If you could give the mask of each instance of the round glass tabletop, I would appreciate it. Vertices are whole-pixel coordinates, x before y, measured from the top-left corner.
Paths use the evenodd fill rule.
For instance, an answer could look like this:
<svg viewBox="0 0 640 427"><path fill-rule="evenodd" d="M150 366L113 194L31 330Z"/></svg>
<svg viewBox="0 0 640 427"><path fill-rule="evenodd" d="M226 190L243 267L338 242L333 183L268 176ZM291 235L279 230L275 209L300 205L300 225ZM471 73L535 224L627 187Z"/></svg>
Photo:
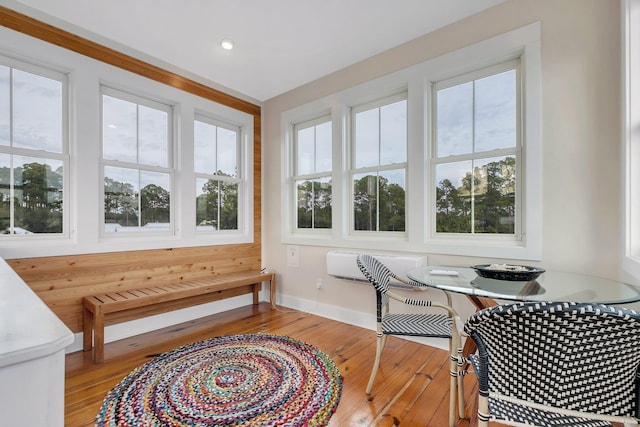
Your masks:
<svg viewBox="0 0 640 427"><path fill-rule="evenodd" d="M422 285L438 288L447 291L486 298L520 301L584 302L590 302L608 304L620 304L640 301L640 288L626 283L577 273L554 271L546 271L533 281L514 281L491 279L478 276L474 270L468 267L428 266L408 271L408 278Z"/></svg>

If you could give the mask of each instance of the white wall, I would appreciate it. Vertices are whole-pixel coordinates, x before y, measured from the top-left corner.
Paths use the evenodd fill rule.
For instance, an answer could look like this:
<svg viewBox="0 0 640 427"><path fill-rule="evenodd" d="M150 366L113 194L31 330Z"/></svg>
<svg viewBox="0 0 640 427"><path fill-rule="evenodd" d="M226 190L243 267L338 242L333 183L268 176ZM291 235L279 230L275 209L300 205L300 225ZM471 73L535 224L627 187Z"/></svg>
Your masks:
<svg viewBox="0 0 640 427"><path fill-rule="evenodd" d="M373 327L371 314L375 296L367 286L328 277L325 270L325 253L332 247L299 246L299 267L286 266L286 245L281 243L282 198L281 194L281 113L314 100L537 21L541 23L542 52L543 250L541 265L549 269L578 271L614 279L626 279L620 269L621 249L620 234L621 200L621 96L620 2L611 0L513 0L330 75L297 89L267 101L263 108L263 227L264 265L278 273L278 303ZM430 264L469 265L489 260L433 254L428 254ZM471 307L462 296L453 303L464 314L471 313ZM316 278L323 278L324 286L319 291L316 287Z"/></svg>

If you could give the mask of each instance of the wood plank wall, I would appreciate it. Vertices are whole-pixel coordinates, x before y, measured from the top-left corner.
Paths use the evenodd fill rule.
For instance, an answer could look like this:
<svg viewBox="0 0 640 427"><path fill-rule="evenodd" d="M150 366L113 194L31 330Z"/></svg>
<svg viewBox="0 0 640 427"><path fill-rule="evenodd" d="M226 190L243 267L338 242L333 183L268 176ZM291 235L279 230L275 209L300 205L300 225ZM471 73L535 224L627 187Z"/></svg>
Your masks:
<svg viewBox="0 0 640 427"><path fill-rule="evenodd" d="M242 244L240 245L229 245L106 253L34 258L10 259L6 261L73 332L82 332L82 300L84 296L131 289L167 283L172 283L236 271L260 270L260 246L256 244ZM159 313L189 305L189 300L144 310L146 314ZM228 292L223 294L212 295L209 301L224 296L233 296L239 293ZM120 321L135 317L142 312L127 313L128 318L121 318Z"/></svg>
<svg viewBox="0 0 640 427"><path fill-rule="evenodd" d="M261 269L261 107L111 49L4 7L0 5L0 25L117 67L252 115L254 122L254 243L245 244L147 250L16 259L7 259L8 263L74 333L82 331L81 304L82 296L174 281L187 280L204 276L235 271L257 270ZM154 308L153 312L145 309L146 314L163 312L193 304L190 300ZM208 300L214 300L247 292L249 288L212 295Z"/></svg>

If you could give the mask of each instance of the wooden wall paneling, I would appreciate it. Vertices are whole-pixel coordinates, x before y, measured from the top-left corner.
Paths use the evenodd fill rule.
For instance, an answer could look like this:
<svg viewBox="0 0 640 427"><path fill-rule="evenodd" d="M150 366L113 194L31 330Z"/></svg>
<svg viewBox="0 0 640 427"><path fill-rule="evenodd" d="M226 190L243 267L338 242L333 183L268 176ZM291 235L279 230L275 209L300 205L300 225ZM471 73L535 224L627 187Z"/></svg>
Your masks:
<svg viewBox="0 0 640 427"><path fill-rule="evenodd" d="M226 246L214 247L199 247L197 253L187 249L181 248L170 251L165 250L145 251L130 251L118 253L65 256L8 260L16 272L37 291L60 289L77 286L74 282L80 281L85 285L110 281L143 281L153 279L181 280L189 278L247 270L260 270L258 250L247 252L244 247L234 249ZM227 248L226 251L219 248Z"/></svg>
<svg viewBox="0 0 640 427"><path fill-rule="evenodd" d="M260 245L244 244L232 245L209 246L131 251L47 257L26 258L11 260L14 270L23 277L35 280L41 278L49 280L56 271L63 277L75 274L86 274L101 270L109 271L114 268L130 268L145 269L177 262L186 263L202 261L229 260L238 257L253 257L260 256Z"/></svg>
<svg viewBox="0 0 640 427"><path fill-rule="evenodd" d="M72 331L79 333L82 329L82 300L84 296L189 280L237 271L256 270L261 269L259 252L256 245L230 245L150 250L21 259L7 261L25 281ZM216 300L221 295L232 296L250 292L249 288L239 293L232 292L214 293ZM182 309L195 301L186 300L178 304ZM160 308L158 312L167 312L170 304Z"/></svg>

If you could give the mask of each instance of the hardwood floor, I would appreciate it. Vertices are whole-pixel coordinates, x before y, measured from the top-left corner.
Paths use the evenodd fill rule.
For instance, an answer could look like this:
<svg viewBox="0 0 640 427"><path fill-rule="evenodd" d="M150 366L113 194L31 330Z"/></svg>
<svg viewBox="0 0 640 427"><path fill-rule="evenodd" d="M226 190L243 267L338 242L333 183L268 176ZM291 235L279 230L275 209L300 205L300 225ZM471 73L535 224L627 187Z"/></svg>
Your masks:
<svg viewBox="0 0 640 427"><path fill-rule="evenodd" d="M65 425L69 427L92 426L104 395L135 367L147 361L150 356L189 343L216 336L239 333L269 333L289 336L314 345L332 357L344 376L343 393L338 407L330 422L329 427L362 426L447 426L448 410L448 357L447 352L393 337L389 338L371 396L364 392L375 354L375 332L301 312L285 309L272 310L269 304L263 303L257 306L248 306L105 345L105 363L97 365L92 364L91 352L76 352L66 356ZM465 378L467 414L475 414L475 377L469 375ZM466 418L457 422L460 427L476 426Z"/></svg>

